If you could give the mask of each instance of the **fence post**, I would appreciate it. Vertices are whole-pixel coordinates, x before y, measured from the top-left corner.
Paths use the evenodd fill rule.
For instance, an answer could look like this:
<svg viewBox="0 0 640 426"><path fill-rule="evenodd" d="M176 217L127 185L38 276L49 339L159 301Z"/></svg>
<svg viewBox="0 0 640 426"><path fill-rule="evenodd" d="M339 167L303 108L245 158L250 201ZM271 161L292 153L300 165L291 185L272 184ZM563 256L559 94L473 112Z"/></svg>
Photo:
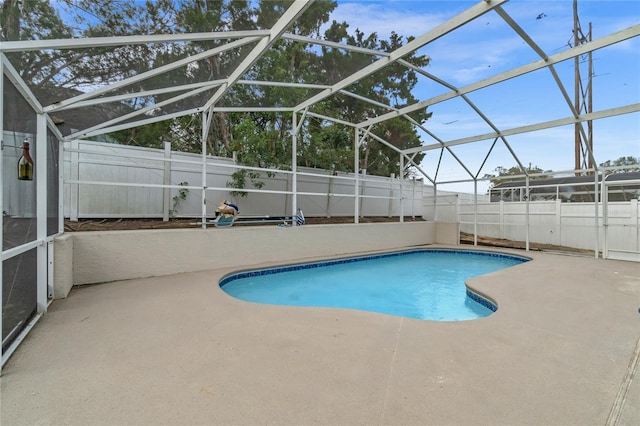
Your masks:
<svg viewBox="0 0 640 426"><path fill-rule="evenodd" d="M329 178L328 187L327 197L326 212L326 217L329 218L331 217L331 199L333 188L333 184L334 180L332 176L333 176L335 172L331 169L331 174Z"/></svg>
<svg viewBox="0 0 640 426"><path fill-rule="evenodd" d="M635 251L640 253L640 221L638 215L639 211L638 210L638 199L630 199L630 226L635 230L634 234L635 240Z"/></svg>
<svg viewBox="0 0 640 426"><path fill-rule="evenodd" d="M388 213L388 218L392 218L393 200L394 191L393 186L395 177L395 173L391 173L389 182L390 182L389 204Z"/></svg>
<svg viewBox="0 0 640 426"><path fill-rule="evenodd" d="M367 181L367 172L365 168L364 167L361 171L362 179L360 189L360 194L359 207L360 217L364 217L363 212L363 201L364 201L363 197L365 194L366 189L365 189Z"/></svg>
<svg viewBox="0 0 640 426"><path fill-rule="evenodd" d="M504 201L501 199L499 202L499 215L500 233L500 237L501 239L505 239L505 234L504 213Z"/></svg>
<svg viewBox="0 0 640 426"><path fill-rule="evenodd" d="M555 203L555 229L554 244L559 246L562 245L562 203L560 198L556 198Z"/></svg>
<svg viewBox="0 0 640 426"><path fill-rule="evenodd" d="M166 185L170 185L171 181L171 167L172 165L170 161L171 157L171 142L164 142L164 166L163 181L163 185L165 185L163 189L163 221L165 222L169 221L171 205L171 189Z"/></svg>

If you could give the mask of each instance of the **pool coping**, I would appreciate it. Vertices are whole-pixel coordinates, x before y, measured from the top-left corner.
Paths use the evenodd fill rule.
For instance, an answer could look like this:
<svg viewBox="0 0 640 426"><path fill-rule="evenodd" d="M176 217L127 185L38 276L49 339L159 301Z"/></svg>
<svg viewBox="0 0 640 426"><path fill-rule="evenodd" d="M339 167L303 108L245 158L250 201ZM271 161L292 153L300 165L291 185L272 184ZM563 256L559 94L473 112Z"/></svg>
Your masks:
<svg viewBox="0 0 640 426"><path fill-rule="evenodd" d="M274 266L261 268L242 268L236 271L228 273L221 278L218 283L221 288L233 281L240 279L258 276L262 276L294 271L327 267L336 265L409 255L416 253L451 253L468 254L472 253L477 255L513 259L522 262L532 261L531 257L524 256L495 251L436 248L411 248L413 249L393 250L381 252L375 254L352 256L345 256L324 260L301 262L289 262ZM472 288L467 283L470 278L464 280L466 296L477 303L495 313L498 308L497 302L489 296L483 294ZM454 320L443 320L446 321L456 321ZM424 318L417 319L430 320Z"/></svg>

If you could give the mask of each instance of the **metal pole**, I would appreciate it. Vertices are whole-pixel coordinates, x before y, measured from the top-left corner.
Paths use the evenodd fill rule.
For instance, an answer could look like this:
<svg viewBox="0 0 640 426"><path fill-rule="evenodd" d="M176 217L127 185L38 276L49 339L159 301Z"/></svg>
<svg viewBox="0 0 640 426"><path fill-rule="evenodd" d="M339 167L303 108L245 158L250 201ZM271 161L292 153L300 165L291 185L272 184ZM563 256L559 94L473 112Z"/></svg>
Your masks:
<svg viewBox="0 0 640 426"><path fill-rule="evenodd" d="M359 224L359 146L360 128L355 128L354 153L354 192L355 196L354 207L354 223Z"/></svg>
<svg viewBox="0 0 640 426"><path fill-rule="evenodd" d="M433 221L435 222L437 219L437 185L434 181L433 186ZM457 216L456 218L456 222L459 222Z"/></svg>
<svg viewBox="0 0 640 426"><path fill-rule="evenodd" d="M62 234L64 231L64 157L64 144L62 140L58 139L58 150L59 154L58 157L59 161L58 168L58 233ZM2 113L0 108L0 110L0 116ZM1 175L1 168L0 173Z"/></svg>
<svg viewBox="0 0 640 426"><path fill-rule="evenodd" d="M607 175L603 175L601 183L602 212L603 238L603 259L608 258L608 190L606 186L606 181Z"/></svg>
<svg viewBox="0 0 640 426"><path fill-rule="evenodd" d="M204 110L201 117L202 121L201 126L201 146L202 172L201 181L202 186L201 207L201 215L202 229L206 229L207 215L206 196L207 174L207 157L206 142L208 131L208 127L206 123L208 123L207 116L207 111L212 115L212 110Z"/></svg>
<svg viewBox="0 0 640 426"><path fill-rule="evenodd" d="M400 182L400 223L404 222L404 167L404 158L402 154L400 156L400 176L399 174Z"/></svg>
<svg viewBox="0 0 640 426"><path fill-rule="evenodd" d="M46 313L48 303L48 285L47 281L48 275L48 248L46 243L47 233L47 162L48 158L47 141L47 118L45 114L37 114L36 117L35 164L36 202L36 238L39 243L37 250L37 272L36 289L37 313Z"/></svg>
<svg viewBox="0 0 640 426"><path fill-rule="evenodd" d="M592 84L593 80L593 62L592 57L593 52L590 51L588 54L588 77L587 108L588 108L587 113L593 113L593 96L592 98L593 88ZM594 168L593 143L593 123L592 119L587 121L588 134L587 138L588 138L587 144L588 150L587 154L589 155L588 162L588 168L590 169ZM590 21L589 26L588 41L591 42L592 40L592 24Z"/></svg>
<svg viewBox="0 0 640 426"><path fill-rule="evenodd" d="M595 213L594 211L595 239L595 258L597 259L599 256L599 233L600 235L599 228L599 198L598 183L599 173L596 171L594 174L594 205Z"/></svg>
<svg viewBox="0 0 640 426"><path fill-rule="evenodd" d="M171 163L168 161L171 157L171 142L164 142L164 157L166 161L164 162L163 185L170 185L171 181ZM168 186L163 189L163 221L168 222L170 218L171 201L171 190Z"/></svg>
<svg viewBox="0 0 640 426"><path fill-rule="evenodd" d="M581 110L580 103L580 92L579 88L580 80L580 69L579 56L574 56L574 103L576 114L579 114ZM581 140L579 128L582 123L574 123L574 170L581 170ZM577 0L573 0L573 35L574 47L576 47L580 44L579 29L577 6ZM576 176L580 173L576 172Z"/></svg>
<svg viewBox="0 0 640 426"><path fill-rule="evenodd" d="M416 179L414 175L412 182L412 196L411 209L412 219L415 220L415 191Z"/></svg>
<svg viewBox="0 0 640 426"><path fill-rule="evenodd" d="M529 182L530 178L528 174L525 178L526 185L525 190L526 220L525 235L526 251L529 251L530 247L530 240L529 242L530 234L529 236L530 228L530 217L529 213L530 213L529 209L530 207L529 203L530 199L529 188Z"/></svg>
<svg viewBox="0 0 640 426"><path fill-rule="evenodd" d="M297 225L297 221L295 219L297 212L297 142L298 136L297 117L297 113L294 111L292 115L292 127L293 131L292 142L292 205L292 224Z"/></svg>
<svg viewBox="0 0 640 426"><path fill-rule="evenodd" d="M474 246L478 246L478 239L477 222L477 218L478 214L477 213L478 208L477 191L477 180L478 179L474 178Z"/></svg>

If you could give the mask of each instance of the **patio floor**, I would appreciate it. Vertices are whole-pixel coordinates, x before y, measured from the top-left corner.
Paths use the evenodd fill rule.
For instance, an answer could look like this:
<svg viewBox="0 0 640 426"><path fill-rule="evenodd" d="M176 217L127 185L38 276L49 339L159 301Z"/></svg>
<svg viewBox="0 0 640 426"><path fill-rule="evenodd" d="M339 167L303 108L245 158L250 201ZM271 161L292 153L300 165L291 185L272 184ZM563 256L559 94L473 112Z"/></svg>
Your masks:
<svg viewBox="0 0 640 426"><path fill-rule="evenodd" d="M1 424L8 425L67 424L78 425L193 425L197 424L366 425L486 424L497 425L569 425L640 424L640 377L635 372L640 344L640 264L534 252L510 251L532 257L533 261L468 281L471 287L497 300L500 309L488 318L459 322L435 322L339 309L283 307L248 303L228 297L216 283L227 269L117 282L74 289L66 300L56 300L3 369L1 388Z"/></svg>

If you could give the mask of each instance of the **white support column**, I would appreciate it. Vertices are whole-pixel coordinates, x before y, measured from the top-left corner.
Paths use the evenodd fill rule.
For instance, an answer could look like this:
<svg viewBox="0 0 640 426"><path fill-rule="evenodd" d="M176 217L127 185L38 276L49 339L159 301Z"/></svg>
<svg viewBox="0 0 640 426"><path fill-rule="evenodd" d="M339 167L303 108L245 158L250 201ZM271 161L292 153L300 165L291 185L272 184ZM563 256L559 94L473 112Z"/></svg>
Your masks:
<svg viewBox="0 0 640 426"><path fill-rule="evenodd" d="M504 201L501 199L499 202L499 216L500 234L500 238L503 239L505 238L505 233L504 212Z"/></svg>
<svg viewBox="0 0 640 426"><path fill-rule="evenodd" d="M53 241L49 241L45 243L47 251L47 299L52 300L54 296L54 243Z"/></svg>
<svg viewBox="0 0 640 426"><path fill-rule="evenodd" d="M639 213L638 208L639 210L638 199L630 199L630 225L631 229L634 229L635 249L636 252L640 252L640 219L638 213Z"/></svg>
<svg viewBox="0 0 640 426"><path fill-rule="evenodd" d="M70 181L77 182L79 179L79 144L78 140L71 140L70 167ZM79 183L70 183L69 186L70 197L69 201L70 207L70 220L77 222L79 217Z"/></svg>
<svg viewBox="0 0 640 426"><path fill-rule="evenodd" d="M433 221L435 222L437 219L437 185L434 181L433 186ZM459 227L459 218L456 217L456 221Z"/></svg>
<svg viewBox="0 0 640 426"><path fill-rule="evenodd" d="M58 157L59 161L58 168L58 228L58 233L64 233L64 144L61 140L57 140L59 153Z"/></svg>
<svg viewBox="0 0 640 426"><path fill-rule="evenodd" d="M477 185L477 180L478 179L474 178L474 246L478 246L478 239L477 220L478 212ZM459 203L459 195L458 197L458 205Z"/></svg>
<svg viewBox="0 0 640 426"><path fill-rule="evenodd" d="M359 204L359 216L363 217L362 216L364 197L366 192L367 172L366 168L362 168L360 174L362 177L361 185L360 190L360 196L361 196Z"/></svg>
<svg viewBox="0 0 640 426"><path fill-rule="evenodd" d="M400 182L400 223L404 222L404 167L404 157L401 153L400 156L400 176L399 174Z"/></svg>
<svg viewBox="0 0 640 426"><path fill-rule="evenodd" d="M599 257L600 236L599 223L599 193L598 189L599 181L599 173L595 171L594 175L595 179L594 184L594 210L595 208L594 216L595 238L595 258ZM590 152L591 156L593 154Z"/></svg>
<svg viewBox="0 0 640 426"><path fill-rule="evenodd" d="M206 198L207 176L207 157L206 142L208 131L208 125L209 121L207 115L207 110L211 116L213 112L209 109L203 111L201 117L201 152L202 170L201 183L202 187L201 206L202 206L201 215L202 229L206 229L207 213Z"/></svg>
<svg viewBox="0 0 640 426"><path fill-rule="evenodd" d="M355 131L354 146L354 193L355 197L354 206L354 223L359 224L359 152L360 140L359 142L360 134L360 129L356 127Z"/></svg>
<svg viewBox="0 0 640 426"><path fill-rule="evenodd" d="M608 259L608 189L606 185L606 181L607 175L603 175L601 186L602 208L602 214L603 236L603 259Z"/></svg>
<svg viewBox="0 0 640 426"><path fill-rule="evenodd" d="M530 179L528 173L525 179L526 185L525 189L525 193L526 201L525 199L526 210L526 214L525 241L526 251L529 251L530 247L529 246L530 242L529 240L530 236L529 232L530 232L529 226L530 228L530 197L529 190L530 192L529 183Z"/></svg>
<svg viewBox="0 0 640 426"><path fill-rule="evenodd" d="M394 188L395 178L395 174L391 173L389 181L390 185L389 192L388 215L388 218L391 218L393 213Z"/></svg>
<svg viewBox="0 0 640 426"><path fill-rule="evenodd" d="M164 142L164 166L163 181L163 185L171 185L171 162L169 161L171 158L171 142ZM171 189L166 186L163 189L163 221L165 222L169 221L171 205Z"/></svg>
<svg viewBox="0 0 640 426"><path fill-rule="evenodd" d="M292 127L293 131L292 140L292 208L291 212L292 218L292 225L297 227L297 222L295 219L297 212L297 140L298 138L297 113L294 111L292 115Z"/></svg>
<svg viewBox="0 0 640 426"><path fill-rule="evenodd" d="M48 270L48 247L46 243L47 231L47 161L48 154L47 145L47 118L45 114L37 114L36 119L36 155L34 160L35 164L36 204L36 238L39 243L37 247L37 313L46 313L48 302L48 285L47 280L49 275Z"/></svg>

